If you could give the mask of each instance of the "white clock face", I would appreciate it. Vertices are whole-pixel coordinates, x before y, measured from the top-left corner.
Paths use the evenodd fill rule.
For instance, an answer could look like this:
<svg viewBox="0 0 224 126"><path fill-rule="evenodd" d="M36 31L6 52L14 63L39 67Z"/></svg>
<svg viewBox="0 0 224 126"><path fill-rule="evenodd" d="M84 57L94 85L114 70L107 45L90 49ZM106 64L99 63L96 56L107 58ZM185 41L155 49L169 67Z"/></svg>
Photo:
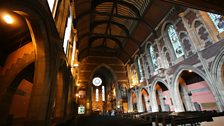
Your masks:
<svg viewBox="0 0 224 126"><path fill-rule="evenodd" d="M95 77L92 81L93 85L98 86L99 86L103 83L102 82L101 78L97 77Z"/></svg>

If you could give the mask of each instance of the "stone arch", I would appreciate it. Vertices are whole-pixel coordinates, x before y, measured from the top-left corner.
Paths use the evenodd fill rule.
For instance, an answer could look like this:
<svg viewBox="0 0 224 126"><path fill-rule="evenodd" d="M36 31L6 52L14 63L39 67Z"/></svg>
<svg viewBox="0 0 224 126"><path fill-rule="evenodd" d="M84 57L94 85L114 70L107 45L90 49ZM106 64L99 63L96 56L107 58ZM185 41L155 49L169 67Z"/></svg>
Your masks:
<svg viewBox="0 0 224 126"><path fill-rule="evenodd" d="M190 70L194 73L195 73L199 76L206 82L207 82L208 87L211 91L211 93L213 96L215 100L218 107L219 107L219 99L215 96L218 96L215 88L210 79L208 79L207 75L202 71L197 68L191 66L185 65L181 65L183 66L179 66L175 72L174 72L171 85L172 85L173 89L173 97L176 102L174 103L175 107L175 111L179 112L180 111L184 111L184 106L183 106L180 94L179 87L179 79L181 78L179 78L183 71L187 71ZM177 97L174 97L175 96Z"/></svg>
<svg viewBox="0 0 224 126"><path fill-rule="evenodd" d="M115 89L116 101L116 106L112 106L114 104L109 103L111 104L112 108L109 109L115 109L115 107L117 107L120 97L121 98L120 94L121 94L119 85L117 80L117 76L114 70L109 66L103 63L101 64L100 64L94 68L90 76L89 83L89 85L92 85L92 80L94 77L94 75L99 69L104 68L112 75L109 76L113 76L110 78L112 79L111 82L112 80L111 85L113 82L114 86L113 88ZM91 112L94 108L95 107L93 107L95 103L91 100L93 100L94 97L92 97L94 90L89 90L86 92L91 92L91 94L89 100L92 101L92 105L89 109L90 109ZM111 93L112 91L112 85L111 87ZM105 109L107 109L103 107L103 111ZM107 95L106 92L105 95ZM106 101L108 102L107 99ZM112 98L111 96L110 98Z"/></svg>
<svg viewBox="0 0 224 126"><path fill-rule="evenodd" d="M149 76L152 71L153 73L152 69L153 71L153 67L151 55L149 51L149 47L152 46L152 42L148 41L145 45L145 53L147 60L148 64L147 69L148 74L149 72Z"/></svg>
<svg viewBox="0 0 224 126"><path fill-rule="evenodd" d="M156 78L152 83L151 93L153 101L152 100L152 105L153 111L170 111L170 106L172 105L172 101L171 98L172 98L170 94L170 85L167 84L164 80L160 78ZM161 87L163 85L166 87ZM161 88L159 89L156 88Z"/></svg>
<svg viewBox="0 0 224 126"><path fill-rule="evenodd" d="M171 25L172 24L174 25L175 23L170 20L169 20L165 22L164 22L162 26L161 31L162 38L164 42L164 46L165 45L162 49L165 56L169 64L170 67L172 65L172 61L174 61L175 57L174 51L170 41L169 38L167 31L167 26ZM168 48L169 48L173 49L169 51Z"/></svg>
<svg viewBox="0 0 224 126"><path fill-rule="evenodd" d="M213 64L212 62L211 72L213 76L211 77L215 78L213 79L217 81L217 87L219 92L220 92L221 97L222 101L221 99L222 109L224 105L224 91L223 93L224 89L224 47L222 48L221 48L219 52L215 58Z"/></svg>
<svg viewBox="0 0 224 126"><path fill-rule="evenodd" d="M29 104L31 96L30 98L30 96L32 93L33 82L34 74L33 75L34 67L34 63L36 62L32 62L32 63L28 65L18 73L11 83L7 90L7 91L3 97L4 100L0 103L4 104L0 106L4 109L6 113L8 108L8 114L13 116L13 120L20 119L21 119L21 124L25 122L24 121L23 119L25 119L28 112ZM19 111L18 110L18 106L20 106ZM8 107L3 105L7 105L8 103Z"/></svg>
<svg viewBox="0 0 224 126"><path fill-rule="evenodd" d="M174 24L174 22L170 20L168 20L164 22L161 28L161 34L163 37L164 41L166 41L164 38L166 35L167 37L166 32L167 26L170 24Z"/></svg>
<svg viewBox="0 0 224 126"><path fill-rule="evenodd" d="M114 78L114 80L117 80L117 77L114 70L109 66L103 63L94 68L93 72L92 72L90 76L92 79L94 74L99 68L103 67L107 68L112 74ZM90 83L91 83L91 82L90 81Z"/></svg>
<svg viewBox="0 0 224 126"><path fill-rule="evenodd" d="M172 21L167 21L166 24L163 25L162 28L163 31L162 32L163 39L166 43L166 47L169 48L170 48L172 49L168 51L171 59L172 62L173 60L173 63L179 62L185 54L185 52L183 55L184 50L183 49L183 44L182 44L178 35L178 31L175 29L176 34L177 32L177 36L179 41L179 45L180 43L179 47L174 48L176 47L174 46L173 46L172 42L168 34L168 26L174 25L172 26L176 27L176 23L170 22ZM179 55L178 57L176 56ZM168 55L167 53L166 55Z"/></svg>
<svg viewBox="0 0 224 126"><path fill-rule="evenodd" d="M56 48L52 48L52 46L55 46L60 40L57 35L56 27L53 27L54 21L50 18L51 14L44 9L42 4L39 3L39 1L20 1L12 0L14 1L2 2L0 4L2 9L9 10L7 11L12 11L22 16L26 19L31 36L35 51L35 56L36 58L35 63L34 82L33 91L32 91L29 109L27 117L28 122L27 121L27 125L33 125L33 121L37 125L50 125L50 118L52 110L51 105L52 107L53 101L53 92L51 92L51 88L54 88L55 86L56 71L54 69L56 65L57 53ZM37 110L37 106L36 108L37 103L39 106ZM43 113L39 113L40 110ZM33 118L34 114L36 118ZM40 96L40 91L42 93ZM50 29L54 29L53 31ZM28 123L32 122L32 124Z"/></svg>
<svg viewBox="0 0 224 126"><path fill-rule="evenodd" d="M151 71L152 69L153 71L152 65L150 53L149 54L148 48L151 44L151 43L149 40L147 43L146 41L145 47L145 51L146 61L148 64L147 66L145 63L145 66L147 70L143 70L145 71L145 76L149 76L145 78L150 78L151 74L150 75Z"/></svg>
<svg viewBox="0 0 224 126"><path fill-rule="evenodd" d="M141 106L141 108L142 112L146 112L151 110L150 102L150 98L149 93L146 87L145 86L141 86L138 91L139 93L139 103Z"/></svg>
<svg viewBox="0 0 224 126"><path fill-rule="evenodd" d="M145 45L145 54L147 55L148 54L147 49L148 51L148 46L152 45L152 42L151 41L147 41Z"/></svg>
<svg viewBox="0 0 224 126"><path fill-rule="evenodd" d="M129 110L132 112L137 112L138 110L138 105L137 107L138 101L138 96L137 91L131 90L130 93L130 98L129 107L130 105ZM134 96L135 96L135 97L134 98Z"/></svg>

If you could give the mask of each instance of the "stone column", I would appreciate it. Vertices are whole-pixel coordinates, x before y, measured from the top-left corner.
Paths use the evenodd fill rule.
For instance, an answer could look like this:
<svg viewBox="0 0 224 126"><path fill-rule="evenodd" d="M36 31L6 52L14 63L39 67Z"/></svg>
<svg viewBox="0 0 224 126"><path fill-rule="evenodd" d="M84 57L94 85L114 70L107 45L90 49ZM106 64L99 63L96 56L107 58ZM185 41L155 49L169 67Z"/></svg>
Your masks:
<svg viewBox="0 0 224 126"><path fill-rule="evenodd" d="M156 95L156 91L153 91L150 99L152 100L150 100L151 102L152 112L158 112L159 111L157 101Z"/></svg>
<svg viewBox="0 0 224 126"><path fill-rule="evenodd" d="M128 96L128 112L133 112L133 108L132 99L132 95L131 92Z"/></svg>
<svg viewBox="0 0 224 126"><path fill-rule="evenodd" d="M138 112L143 112L143 106L142 99L142 95L140 91L138 91L137 96L137 104Z"/></svg>
<svg viewBox="0 0 224 126"><path fill-rule="evenodd" d="M43 126L50 125L50 120L52 109L53 100L54 92L56 86L54 81L52 80L56 80L56 74L54 75L53 73L58 73L54 71L45 71L46 67L48 67L45 63L49 62L47 61L43 58L41 58L35 62L34 83L31 96L30 103L27 116L27 120L26 125L29 126ZM53 63L52 66L54 66Z"/></svg>
<svg viewBox="0 0 224 126"><path fill-rule="evenodd" d="M182 87L183 89L183 102L185 103L186 111L194 111L194 109L195 111L194 106L192 102L190 97L186 88ZM185 86L186 86L186 85L185 84Z"/></svg>
<svg viewBox="0 0 224 126"><path fill-rule="evenodd" d="M174 106L175 113L176 112L184 112L185 110L184 109L182 100L180 94L179 87L177 90L173 89L175 90L171 90L172 89L174 88L171 88L170 89L171 92L175 92L173 93L171 93L173 100L172 98Z"/></svg>
<svg viewBox="0 0 224 126"><path fill-rule="evenodd" d="M55 119L58 123L58 121L62 121L64 117L65 113L65 100L66 102L65 93L67 93L63 91L65 91L65 86L63 82L63 76L61 72L61 71L58 72L57 81L56 93L55 98L56 96L55 105Z"/></svg>
<svg viewBox="0 0 224 126"><path fill-rule="evenodd" d="M165 102L163 98L163 95L162 90L160 90L158 91L158 95L160 102L160 106L161 104L162 111L166 111Z"/></svg>

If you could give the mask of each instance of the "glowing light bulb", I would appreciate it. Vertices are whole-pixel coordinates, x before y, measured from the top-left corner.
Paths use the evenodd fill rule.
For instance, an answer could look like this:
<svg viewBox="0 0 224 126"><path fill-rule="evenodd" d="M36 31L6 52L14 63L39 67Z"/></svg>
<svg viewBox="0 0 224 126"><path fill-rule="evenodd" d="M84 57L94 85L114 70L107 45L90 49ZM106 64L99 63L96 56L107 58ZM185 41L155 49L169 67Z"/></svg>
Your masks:
<svg viewBox="0 0 224 126"><path fill-rule="evenodd" d="M9 15L7 14L3 16L4 21L8 24L12 24L14 21L12 17Z"/></svg>

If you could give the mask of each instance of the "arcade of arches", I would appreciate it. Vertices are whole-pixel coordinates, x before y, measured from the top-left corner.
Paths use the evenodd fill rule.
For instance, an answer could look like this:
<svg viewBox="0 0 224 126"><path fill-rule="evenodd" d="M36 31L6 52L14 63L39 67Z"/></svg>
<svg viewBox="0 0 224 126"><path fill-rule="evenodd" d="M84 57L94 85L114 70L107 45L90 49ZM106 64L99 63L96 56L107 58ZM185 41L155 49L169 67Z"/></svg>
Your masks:
<svg viewBox="0 0 224 126"><path fill-rule="evenodd" d="M196 2L190 2L183 0L176 2L169 0L118 0L114 1L102 0L14 0L7 1L0 0L0 83L0 125L27 125L46 126L55 124L79 115L95 115L104 114L112 110L122 113L143 112L147 113L158 112L176 112L214 110L221 112L224 110L224 26L223 8L218 4L211 2L206 2L200 5Z"/></svg>

